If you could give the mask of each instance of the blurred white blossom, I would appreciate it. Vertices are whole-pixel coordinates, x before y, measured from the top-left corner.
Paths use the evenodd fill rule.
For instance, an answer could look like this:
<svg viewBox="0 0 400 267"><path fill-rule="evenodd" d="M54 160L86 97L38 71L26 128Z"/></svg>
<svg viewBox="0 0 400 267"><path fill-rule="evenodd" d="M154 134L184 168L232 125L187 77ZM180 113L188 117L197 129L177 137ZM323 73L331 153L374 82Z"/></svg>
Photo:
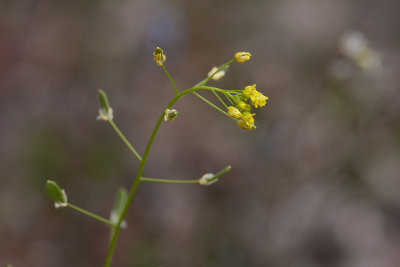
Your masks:
<svg viewBox="0 0 400 267"><path fill-rule="evenodd" d="M381 72L382 66L382 61L381 57L378 52L369 46L368 41L364 34L358 31L348 31L343 34L340 39L339 45L339 49L341 54L353 62L357 66L363 70L368 73L372 73L377 74Z"/></svg>

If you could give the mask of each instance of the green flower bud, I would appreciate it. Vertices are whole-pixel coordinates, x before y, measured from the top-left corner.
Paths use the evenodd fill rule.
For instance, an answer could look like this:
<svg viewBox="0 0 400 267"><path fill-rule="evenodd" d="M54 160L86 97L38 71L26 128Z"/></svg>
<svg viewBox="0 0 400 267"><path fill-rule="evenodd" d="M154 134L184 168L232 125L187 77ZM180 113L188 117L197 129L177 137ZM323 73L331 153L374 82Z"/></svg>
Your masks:
<svg viewBox="0 0 400 267"><path fill-rule="evenodd" d="M125 205L128 198L128 193L126 189L124 188L120 188L118 191L115 201L114 207L111 212L110 217L110 221L115 224L117 224L118 220L119 220L122 213ZM126 228L127 224L124 220L121 224L122 228Z"/></svg>
<svg viewBox="0 0 400 267"><path fill-rule="evenodd" d="M108 99L106 94L103 90L99 90L98 92L98 96L99 102L101 109L102 109L107 112L109 111L110 107Z"/></svg>
<svg viewBox="0 0 400 267"><path fill-rule="evenodd" d="M165 111L164 120L166 121L168 120L173 121L178 115L178 114L177 110L173 109L166 109Z"/></svg>
<svg viewBox="0 0 400 267"><path fill-rule="evenodd" d="M106 94L103 90L99 90L98 93L99 104L100 104L99 114L97 118L98 120L102 120L106 121L114 119L113 118L113 111L109 104L108 99Z"/></svg>
<svg viewBox="0 0 400 267"><path fill-rule="evenodd" d="M53 181L49 180L47 180L46 183L46 188L47 192L51 198L55 203L55 207L58 208L62 207L66 207L68 203L67 196L64 190L59 187L58 184Z"/></svg>

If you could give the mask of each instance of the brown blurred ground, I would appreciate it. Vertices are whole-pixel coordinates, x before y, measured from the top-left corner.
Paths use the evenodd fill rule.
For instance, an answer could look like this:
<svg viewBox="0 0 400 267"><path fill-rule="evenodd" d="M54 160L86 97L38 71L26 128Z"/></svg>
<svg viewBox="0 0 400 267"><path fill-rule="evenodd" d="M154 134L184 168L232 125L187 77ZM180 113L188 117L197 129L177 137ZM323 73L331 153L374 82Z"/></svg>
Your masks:
<svg viewBox="0 0 400 267"><path fill-rule="evenodd" d="M15 266L102 266L110 233L106 227L69 209L55 210L44 190L45 179L54 179L67 191L71 202L105 216L109 214L116 191L121 186L130 187L138 164L109 126L96 120L98 106L96 96L99 87L107 91L115 113L115 121L141 152L163 107L174 93L162 70L155 65L151 55L155 46L163 47L167 55L167 66L180 90L189 87L204 77L212 66L223 63L239 50L252 51L253 59L245 64L233 64L224 80L214 84L222 88L239 89L253 83L270 98L267 109L258 112L256 117L257 130L250 132L241 131L234 123L192 96L188 96L174 107L181 113L174 123L163 124L145 170L145 176L167 178L196 178L207 172L215 172L229 164L234 166L229 174L211 187L185 185L141 184L127 219L129 225L119 239L113 266L200 266L391 267L400 266L400 75L400 36L399 1L346 0L216 1L54 1L2 0L0 7L0 266L11 263ZM338 51L339 37L347 30L359 30L367 37L370 45L381 55L383 64L380 73L367 73L342 57Z"/></svg>

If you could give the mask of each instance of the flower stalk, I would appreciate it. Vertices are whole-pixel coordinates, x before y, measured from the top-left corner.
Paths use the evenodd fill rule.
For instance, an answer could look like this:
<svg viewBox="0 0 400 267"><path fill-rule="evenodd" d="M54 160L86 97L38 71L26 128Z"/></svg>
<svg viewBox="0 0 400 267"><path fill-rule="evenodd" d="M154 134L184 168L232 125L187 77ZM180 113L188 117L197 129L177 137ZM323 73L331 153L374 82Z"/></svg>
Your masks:
<svg viewBox="0 0 400 267"><path fill-rule="evenodd" d="M230 171L231 166L227 166L217 174L207 173L198 179L184 180L153 178L143 177L146 162L156 136L163 121L172 121L177 118L178 112L171 107L179 100L188 94L193 94L218 111L237 122L242 129L250 130L255 128L253 115L254 117L255 113L251 113L251 108L250 104L256 108L265 106L267 98L261 93L256 90L255 85L251 86L247 86L242 90L226 90L206 85L211 79L216 81L225 76L227 69L232 62L236 61L242 63L250 59L251 54L247 52L239 52L235 54L234 58L219 67L215 67L208 73L208 77L190 88L180 92L177 88L165 65L166 57L162 49L158 47L154 50L153 59L158 66L162 67L170 82L176 94L165 107L162 111L147 142L144 152L141 156L117 126L113 119L113 112L105 92L99 89L98 96L100 106L98 119L108 122L113 129L132 153L139 161L139 167L128 194L124 188L120 188L118 192L114 207L111 212L109 220L83 209L68 202L66 193L54 181L47 181L46 188L56 207L68 207L110 226L111 230L110 240L104 265L106 267L110 267L115 249L120 230L126 226L125 218L140 182L148 182L210 185L218 181L220 177ZM198 93L202 90L210 91L227 111L225 111ZM228 104L220 97L221 94L225 96Z"/></svg>

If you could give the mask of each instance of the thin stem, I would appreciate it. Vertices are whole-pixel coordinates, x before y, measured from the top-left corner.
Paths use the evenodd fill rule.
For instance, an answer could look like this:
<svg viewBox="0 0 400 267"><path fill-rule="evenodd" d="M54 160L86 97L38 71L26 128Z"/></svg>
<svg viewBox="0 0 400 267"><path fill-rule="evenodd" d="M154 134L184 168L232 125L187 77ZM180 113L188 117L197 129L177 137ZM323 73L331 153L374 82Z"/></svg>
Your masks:
<svg viewBox="0 0 400 267"><path fill-rule="evenodd" d="M175 84L172 78L168 72L164 64L163 63L162 68L163 68L171 83L177 95L178 93L179 95L179 92L176 86L175 85Z"/></svg>
<svg viewBox="0 0 400 267"><path fill-rule="evenodd" d="M131 144L119 129L113 121L114 120L108 120L109 123L122 140L126 145L139 161L142 161L142 157L139 154L133 147Z"/></svg>
<svg viewBox="0 0 400 267"><path fill-rule="evenodd" d="M225 108L229 108L228 107L225 103L213 89L212 91L213 93L218 99L225 107Z"/></svg>
<svg viewBox="0 0 400 267"><path fill-rule="evenodd" d="M199 94L197 92L193 92L194 96L195 95L202 100L217 110L230 118L231 118L225 111L221 109L217 106L210 102L210 101L203 97Z"/></svg>
<svg viewBox="0 0 400 267"><path fill-rule="evenodd" d="M106 219L91 212L87 211L72 204L68 203L67 202L67 206L75 210L92 218L104 223L113 227L115 226L112 222Z"/></svg>
<svg viewBox="0 0 400 267"><path fill-rule="evenodd" d="M160 115L147 144L146 148L141 161L139 167L136 177L132 185L129 195L119 219L114 228L109 245L106 260L104 266L106 267L110 267L113 255L121 226L121 224L125 217L128 209L131 203L136 191L138 186L139 186L146 161L154 140L160 126L163 120L164 116L164 110L170 108L178 100L185 95L193 92L197 90L211 90L213 89L218 92L223 92L224 90L217 88L210 87L204 86L194 86L196 87L189 88L178 94L172 99Z"/></svg>
<svg viewBox="0 0 400 267"><path fill-rule="evenodd" d="M181 180L169 179L165 179L151 178L141 177L140 180L142 181L151 182L168 183L191 183L189 184L197 183L198 185L199 181L200 180Z"/></svg>
<svg viewBox="0 0 400 267"><path fill-rule="evenodd" d="M224 95L228 100L231 104L232 105L234 105L234 102L232 101L232 97L230 93L226 93L228 94L224 94Z"/></svg>

